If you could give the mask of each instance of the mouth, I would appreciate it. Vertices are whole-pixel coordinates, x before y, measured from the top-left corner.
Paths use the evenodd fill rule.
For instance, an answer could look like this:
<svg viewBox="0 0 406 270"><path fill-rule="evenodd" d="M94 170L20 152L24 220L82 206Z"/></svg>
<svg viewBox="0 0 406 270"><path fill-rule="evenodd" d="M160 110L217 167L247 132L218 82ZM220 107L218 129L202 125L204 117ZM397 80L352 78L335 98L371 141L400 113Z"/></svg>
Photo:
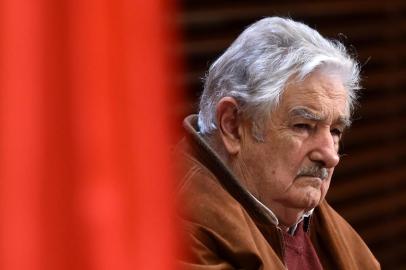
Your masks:
<svg viewBox="0 0 406 270"><path fill-rule="evenodd" d="M321 178L321 177L313 175L300 175L296 177L299 178L303 178L313 180L321 181L325 180Z"/></svg>
<svg viewBox="0 0 406 270"><path fill-rule="evenodd" d="M318 174L298 174L297 177L304 177L313 178L317 178L321 180L324 180L326 177L324 175Z"/></svg>
<svg viewBox="0 0 406 270"><path fill-rule="evenodd" d="M296 177L296 180L300 180L301 184L305 185L306 186L311 186L315 188L319 188L322 185L323 179L320 178L320 177L308 175L300 175Z"/></svg>

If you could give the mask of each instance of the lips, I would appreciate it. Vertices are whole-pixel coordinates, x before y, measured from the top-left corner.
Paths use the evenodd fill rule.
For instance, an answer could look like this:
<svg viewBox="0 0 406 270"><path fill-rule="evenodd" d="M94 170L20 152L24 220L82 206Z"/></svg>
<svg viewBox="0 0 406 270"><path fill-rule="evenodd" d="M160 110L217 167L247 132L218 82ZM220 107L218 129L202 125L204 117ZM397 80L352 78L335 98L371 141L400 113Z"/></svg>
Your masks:
<svg viewBox="0 0 406 270"><path fill-rule="evenodd" d="M318 177L306 176L298 176L297 180L300 179L299 184L300 185L305 187L310 186L314 187L315 188L320 188L323 182L323 180L322 179Z"/></svg>

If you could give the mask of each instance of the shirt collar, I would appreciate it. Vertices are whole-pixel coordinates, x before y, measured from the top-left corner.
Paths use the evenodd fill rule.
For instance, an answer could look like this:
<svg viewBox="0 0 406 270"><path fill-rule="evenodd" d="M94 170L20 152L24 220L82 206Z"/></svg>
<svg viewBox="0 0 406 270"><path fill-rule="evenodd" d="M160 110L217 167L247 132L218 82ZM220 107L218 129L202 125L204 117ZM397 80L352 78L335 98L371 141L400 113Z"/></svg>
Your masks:
<svg viewBox="0 0 406 270"><path fill-rule="evenodd" d="M300 223L301 222L306 219L309 223L310 217L314 210L314 208L304 213L300 219L292 226L288 228L288 232L290 235L294 235L296 231L298 226ZM308 224L304 227L308 227Z"/></svg>

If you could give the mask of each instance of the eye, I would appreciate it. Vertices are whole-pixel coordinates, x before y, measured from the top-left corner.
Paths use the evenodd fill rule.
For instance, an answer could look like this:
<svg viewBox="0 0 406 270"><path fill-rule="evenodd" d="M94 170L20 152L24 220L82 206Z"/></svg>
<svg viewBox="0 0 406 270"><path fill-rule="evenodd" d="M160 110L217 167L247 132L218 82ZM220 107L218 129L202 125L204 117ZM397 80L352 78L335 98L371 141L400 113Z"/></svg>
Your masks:
<svg viewBox="0 0 406 270"><path fill-rule="evenodd" d="M341 138L341 137L343 133L343 131L337 128L336 128L334 129L333 129L330 131L332 135L337 137L340 138Z"/></svg>
<svg viewBox="0 0 406 270"><path fill-rule="evenodd" d="M297 123L299 124L294 124L293 128L294 126L294 130L295 129L299 131L309 131L313 128L312 127L310 124L302 123Z"/></svg>

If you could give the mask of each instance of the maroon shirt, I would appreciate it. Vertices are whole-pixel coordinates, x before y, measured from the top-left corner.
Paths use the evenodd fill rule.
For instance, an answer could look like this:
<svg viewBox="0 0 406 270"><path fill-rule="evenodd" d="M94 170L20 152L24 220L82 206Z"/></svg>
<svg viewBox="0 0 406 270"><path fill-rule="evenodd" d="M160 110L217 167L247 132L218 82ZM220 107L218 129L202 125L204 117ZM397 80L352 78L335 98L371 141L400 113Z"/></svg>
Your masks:
<svg viewBox="0 0 406 270"><path fill-rule="evenodd" d="M286 265L289 270L294 270L298 269L303 270L309 269L310 270L322 270L323 268L311 241L308 234L304 231L303 226L303 222L299 223L296 230L293 235L292 235L287 232L283 233L285 247L284 258Z"/></svg>

